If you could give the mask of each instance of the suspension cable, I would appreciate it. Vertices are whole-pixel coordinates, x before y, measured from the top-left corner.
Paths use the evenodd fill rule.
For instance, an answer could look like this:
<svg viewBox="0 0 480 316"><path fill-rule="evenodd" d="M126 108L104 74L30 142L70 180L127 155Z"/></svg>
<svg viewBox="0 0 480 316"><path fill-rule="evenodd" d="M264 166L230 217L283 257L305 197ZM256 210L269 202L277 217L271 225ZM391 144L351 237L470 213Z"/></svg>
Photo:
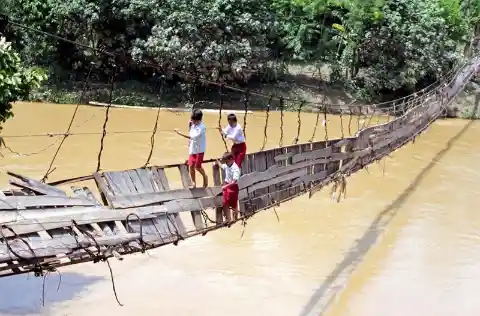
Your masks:
<svg viewBox="0 0 480 316"><path fill-rule="evenodd" d="M243 131L245 139L247 138L246 134L247 120L248 109L250 100L250 91L248 90L245 91L244 100L244 118Z"/></svg>
<svg viewBox="0 0 480 316"><path fill-rule="evenodd" d="M301 113L303 105L304 105L304 101L301 101L299 105L297 111L297 133L296 137L293 142L293 144L297 144L299 140L301 129Z"/></svg>
<svg viewBox="0 0 480 316"><path fill-rule="evenodd" d="M283 130L284 120L284 101L283 97L280 97L279 105L280 109L280 134L279 147L283 147L283 138L284 134Z"/></svg>
<svg viewBox="0 0 480 316"><path fill-rule="evenodd" d="M110 88L109 99L105 115L105 118L104 123L102 129L102 135L100 143L100 148L97 159L97 165L96 172L99 172L101 169L101 160L103 152L104 146L104 141L107 134L106 127L107 129L107 124L109 120L109 114L111 106L113 95L114 86L117 69L117 67L116 63L114 63L113 68L113 73L111 77L111 84Z"/></svg>
<svg viewBox="0 0 480 316"><path fill-rule="evenodd" d="M224 89L224 85L222 84L219 89L219 96L220 100L219 105L219 109L218 126L221 138L222 138L226 152L229 152L228 147L226 142L225 137L222 132L222 128L221 123L222 114L224 103L223 97Z"/></svg>
<svg viewBox="0 0 480 316"><path fill-rule="evenodd" d="M267 106L266 112L266 116L264 130L264 138L262 146L260 150L263 151L266 145L267 141L267 134L269 118L269 114L271 106L271 103L273 99L273 94L268 101Z"/></svg>
<svg viewBox="0 0 480 316"><path fill-rule="evenodd" d="M151 144L149 153L145 164L144 167L147 167L150 163L151 157L152 157L155 145L155 137L157 132L158 126L159 117L162 106L159 103L156 115L155 123L153 128L152 133L150 140ZM162 100L164 89L164 78L163 74L160 78L160 85L158 102L160 103Z"/></svg>
<svg viewBox="0 0 480 316"><path fill-rule="evenodd" d="M82 91L76 106L73 113L66 131L58 147L54 155L51 160L48 168L45 174L41 180L42 184L43 182L44 184L48 177L54 169L52 171L53 165L66 139L69 135L72 126L79 108L82 101L84 97L88 84L89 80L94 64L93 61L90 65L87 75L84 80L83 82L83 86Z"/></svg>

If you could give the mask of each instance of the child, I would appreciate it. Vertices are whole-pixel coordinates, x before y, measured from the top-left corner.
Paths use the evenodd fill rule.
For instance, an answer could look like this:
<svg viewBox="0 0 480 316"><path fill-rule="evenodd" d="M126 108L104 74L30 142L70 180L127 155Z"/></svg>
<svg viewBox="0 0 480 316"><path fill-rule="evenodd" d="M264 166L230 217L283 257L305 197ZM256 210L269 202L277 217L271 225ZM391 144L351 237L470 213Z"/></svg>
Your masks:
<svg viewBox="0 0 480 316"><path fill-rule="evenodd" d="M223 213L225 217L227 222L231 222L231 215L229 209L231 207L233 214L233 221L236 221L238 218L238 200L239 190L238 183L240 176L240 169L234 160L234 156L232 154L227 152L222 157L221 161L217 161L217 165L221 167L225 172L225 183L222 187L223 193Z"/></svg>
<svg viewBox="0 0 480 316"><path fill-rule="evenodd" d="M222 130L220 126L218 128L221 134L228 139L232 140L233 144L231 149L232 155L233 153L234 160L238 167L242 168L241 167L246 154L247 147L246 146L245 137L241 126L237 122L237 118L235 114L229 114L227 117L228 123L229 125Z"/></svg>
<svg viewBox="0 0 480 316"><path fill-rule="evenodd" d="M182 134L178 129L175 129L175 132L179 135L188 139L189 139L189 155L187 163L189 167L190 176L193 183L192 188L196 188L196 177L195 170L201 174L203 178L203 187L208 187L208 178L202 166L203 161L204 157L204 153L206 148L206 129L204 124L202 121L203 115L202 110L196 109L192 111L191 119L191 123L189 123L190 128L189 135Z"/></svg>

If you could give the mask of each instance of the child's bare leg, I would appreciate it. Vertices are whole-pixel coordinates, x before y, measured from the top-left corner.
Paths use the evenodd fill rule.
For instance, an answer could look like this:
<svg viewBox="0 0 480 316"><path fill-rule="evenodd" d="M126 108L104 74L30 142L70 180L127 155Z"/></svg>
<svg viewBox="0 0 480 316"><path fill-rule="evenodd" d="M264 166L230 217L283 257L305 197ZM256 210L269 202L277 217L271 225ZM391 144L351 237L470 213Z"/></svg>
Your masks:
<svg viewBox="0 0 480 316"><path fill-rule="evenodd" d="M238 206L234 206L236 207L232 208L233 220L236 221L238 220Z"/></svg>
<svg viewBox="0 0 480 316"><path fill-rule="evenodd" d="M228 205L224 205L223 208L223 214L225 218L227 223L231 221L231 216L230 211Z"/></svg>
<svg viewBox="0 0 480 316"><path fill-rule="evenodd" d="M203 188L208 187L208 178L203 167L197 167L196 170L202 175L203 179Z"/></svg>
<svg viewBox="0 0 480 316"><path fill-rule="evenodd" d="M192 181L192 186L193 188L196 187L196 176L195 172L196 168L193 166L189 166L189 169L190 177Z"/></svg>

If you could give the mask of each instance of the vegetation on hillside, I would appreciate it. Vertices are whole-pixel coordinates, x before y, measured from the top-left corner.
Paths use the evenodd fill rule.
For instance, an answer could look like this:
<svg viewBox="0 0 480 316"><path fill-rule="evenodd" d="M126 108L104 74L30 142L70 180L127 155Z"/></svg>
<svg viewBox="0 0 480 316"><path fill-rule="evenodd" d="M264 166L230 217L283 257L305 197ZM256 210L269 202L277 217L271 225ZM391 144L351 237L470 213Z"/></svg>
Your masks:
<svg viewBox="0 0 480 316"><path fill-rule="evenodd" d="M10 43L6 42L5 37L0 37L0 132L2 129L2 125L8 118L12 116L11 106L12 102L26 98L34 88L38 88L43 80L46 79L45 75L41 70L33 68L25 68L22 64L19 54L12 50Z"/></svg>
<svg viewBox="0 0 480 316"><path fill-rule="evenodd" d="M285 78L286 65L296 64L311 65L317 69L329 68L328 82L353 92L356 98L367 100L399 97L432 83L477 46L480 33L480 2L455 0L164 0L160 6L155 0L128 1L86 0L57 1L51 0L7 0L4 11L17 22L98 49L132 56L134 61L124 59L118 63L115 72L115 80L129 86L132 81L141 82L144 90L137 99L124 94L119 98L125 103L154 104L156 100L149 97L149 91L158 91L158 74L166 74L170 88L188 92L190 88L199 88L196 83L174 74L180 71L202 78L231 85L252 86ZM82 82L90 72L89 81L106 85L113 73L113 60L111 56L14 26L8 29L7 35L26 63L45 68L49 74L48 86L36 94L35 98L61 102L57 96L67 91L72 91L71 82ZM101 99L106 97L108 88L104 86L93 92ZM158 65L153 67L137 61ZM78 98L78 92L70 97Z"/></svg>

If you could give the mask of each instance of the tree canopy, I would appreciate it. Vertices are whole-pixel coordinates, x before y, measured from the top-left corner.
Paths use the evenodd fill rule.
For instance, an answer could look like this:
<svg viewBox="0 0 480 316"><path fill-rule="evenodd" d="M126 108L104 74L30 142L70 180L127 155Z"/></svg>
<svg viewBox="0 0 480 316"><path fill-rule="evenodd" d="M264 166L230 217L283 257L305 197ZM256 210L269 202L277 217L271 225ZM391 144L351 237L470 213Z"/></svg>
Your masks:
<svg viewBox="0 0 480 316"><path fill-rule="evenodd" d="M432 82L439 77L465 54L471 54L480 33L480 2L455 0L166 0L161 2L150 0L127 1L87 0L73 0L66 2L47 0L7 0L5 11L18 22L95 48L129 55L137 60L158 64L157 69L148 68L139 63L129 62L119 66L117 76L121 80L152 77L152 72L185 71L197 76L223 82L244 82L263 77L271 68L291 62L299 62L320 67L327 65L331 69L330 80L356 91L360 97L370 98L385 94L400 94L410 92ZM48 68L54 77L84 68L95 62L97 70L94 75L99 80L107 81L110 67L109 56L40 34L14 27L11 31L12 42L26 62Z"/></svg>
<svg viewBox="0 0 480 316"><path fill-rule="evenodd" d="M2 128L1 124L5 122L8 118L12 116L12 102L28 97L32 89L37 88L46 77L44 73L40 70L35 68L25 68L22 64L19 54L12 49L11 45L4 37L0 37L0 131Z"/></svg>

